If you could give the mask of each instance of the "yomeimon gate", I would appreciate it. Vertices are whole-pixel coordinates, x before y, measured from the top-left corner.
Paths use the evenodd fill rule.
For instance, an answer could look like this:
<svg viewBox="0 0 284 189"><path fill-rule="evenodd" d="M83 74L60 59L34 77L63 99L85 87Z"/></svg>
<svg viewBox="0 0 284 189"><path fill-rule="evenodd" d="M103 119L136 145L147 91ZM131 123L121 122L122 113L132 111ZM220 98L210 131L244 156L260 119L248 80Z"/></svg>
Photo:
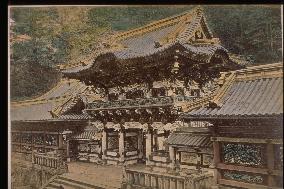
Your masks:
<svg viewBox="0 0 284 189"><path fill-rule="evenodd" d="M94 59L75 65L61 67L64 77L75 79L91 87L94 92L103 98L87 103L84 111L91 116L94 123L103 124L101 144L103 161L109 164L116 164L120 163L131 164L141 161L145 161L149 164L158 164L162 166L168 166L168 148L164 145L164 141L174 129L183 126L177 119L179 113L183 111L183 106L214 91L217 87L213 81L223 71L242 67L230 58L227 51L213 35L208 27L202 10L198 8L192 11L151 23L145 26L112 36L102 44L103 49Z"/></svg>
<svg viewBox="0 0 284 189"><path fill-rule="evenodd" d="M182 115L183 119L187 122L196 121L207 121L212 124L211 128L213 131L211 139L213 143L213 165L215 169L214 179L216 186L232 188L236 187L247 188L283 188L283 183L282 179L283 175L283 94L283 63L276 63L274 64L262 65L225 73L221 79L224 83L222 88L216 94L206 101L193 108L189 108L189 112Z"/></svg>
<svg viewBox="0 0 284 189"><path fill-rule="evenodd" d="M235 70L243 67L242 63L228 54L227 50L222 46L218 38L214 37L208 26L202 8L197 8L190 11L174 16L153 22L145 26L110 36L98 45L98 50L89 57L73 64L68 64L60 67L64 77L54 89L42 96L32 100L12 103L11 109L12 131L12 151L24 154L55 152L61 154L68 160L78 160L111 164L131 164L145 161L147 165L172 166L173 149L184 143L177 144L167 139L174 130L187 124L177 120L179 115L200 99L206 99L220 87L216 81L221 72ZM201 143L196 145L189 143L193 147L205 151L209 157L213 154ZM197 133L197 139L205 139ZM199 158L201 151L195 151ZM186 156L181 152L181 158Z"/></svg>

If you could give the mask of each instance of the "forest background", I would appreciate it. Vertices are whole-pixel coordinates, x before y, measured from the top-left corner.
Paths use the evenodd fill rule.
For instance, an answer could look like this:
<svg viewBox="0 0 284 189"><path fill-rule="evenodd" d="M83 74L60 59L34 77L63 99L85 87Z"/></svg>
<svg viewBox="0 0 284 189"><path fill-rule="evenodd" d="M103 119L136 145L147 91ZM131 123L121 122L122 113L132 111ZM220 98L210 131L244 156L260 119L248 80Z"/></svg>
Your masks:
<svg viewBox="0 0 284 189"><path fill-rule="evenodd" d="M139 27L154 21L187 11L195 7L191 5L183 6L172 6L144 6L92 7L12 7L10 10L10 17L15 21L10 31L11 45L10 49L11 55L10 73L11 83L11 100L23 100L32 98L44 93L54 86L60 78L60 74L56 69L56 65L77 61L91 53L96 48L96 44L102 39L109 34ZM267 64L282 61L281 7L278 5L263 6L259 5L203 5L205 15L210 28L215 36L220 38L222 45L231 52L243 56L254 64Z"/></svg>

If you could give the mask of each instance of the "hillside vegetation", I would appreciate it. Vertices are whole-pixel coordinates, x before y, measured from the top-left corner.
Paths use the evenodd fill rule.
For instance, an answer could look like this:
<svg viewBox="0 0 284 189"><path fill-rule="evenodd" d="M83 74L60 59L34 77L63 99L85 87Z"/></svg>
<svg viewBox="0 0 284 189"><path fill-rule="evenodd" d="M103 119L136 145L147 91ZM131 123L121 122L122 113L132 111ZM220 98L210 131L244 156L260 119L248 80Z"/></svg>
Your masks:
<svg viewBox="0 0 284 189"><path fill-rule="evenodd" d="M55 65L66 63L88 54L92 51L100 38L107 33L112 32L116 32L130 29L144 25L152 21L168 17L189 10L194 6L134 6L128 7L124 6L112 7L68 7L26 8L15 7L11 9L11 16L15 21L15 25L13 28L14 36L21 35L28 35L31 39L20 42L14 42L12 46L11 79L11 96L13 100L31 98L47 91L57 82L60 76L54 69ZM222 43L230 52L243 55L254 60L255 64L260 63L272 63L282 60L281 53L281 11L280 6L246 6L242 5L226 6L203 6L210 27L216 37L219 37Z"/></svg>

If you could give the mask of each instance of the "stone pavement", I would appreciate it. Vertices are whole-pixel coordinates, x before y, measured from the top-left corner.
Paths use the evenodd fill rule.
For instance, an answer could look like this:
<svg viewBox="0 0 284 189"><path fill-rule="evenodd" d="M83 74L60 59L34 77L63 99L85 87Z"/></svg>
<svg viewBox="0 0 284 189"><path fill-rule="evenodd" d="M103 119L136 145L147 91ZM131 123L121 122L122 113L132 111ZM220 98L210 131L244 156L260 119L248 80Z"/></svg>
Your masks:
<svg viewBox="0 0 284 189"><path fill-rule="evenodd" d="M123 175L123 167L121 166L109 165L97 165L93 163L75 162L72 162L68 163L68 168L69 172L63 175L70 178L94 185L97 186L101 186L109 189L114 188L121 188L121 186Z"/></svg>

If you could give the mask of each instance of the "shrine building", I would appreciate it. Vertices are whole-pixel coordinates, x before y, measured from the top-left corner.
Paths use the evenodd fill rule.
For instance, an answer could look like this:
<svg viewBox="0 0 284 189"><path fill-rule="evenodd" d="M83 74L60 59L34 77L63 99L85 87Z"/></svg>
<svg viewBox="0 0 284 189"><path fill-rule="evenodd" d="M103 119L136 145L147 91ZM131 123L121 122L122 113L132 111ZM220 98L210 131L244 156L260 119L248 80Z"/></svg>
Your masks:
<svg viewBox="0 0 284 189"><path fill-rule="evenodd" d="M212 132L211 140L213 144L213 157L212 168L214 168L214 178L215 186L232 188L236 187L247 188L283 188L283 87L283 63L276 63L249 67L248 68L224 73L220 79L223 85L217 93L194 107L190 105L188 111L180 116L185 122L198 121L205 121L210 123Z"/></svg>
<svg viewBox="0 0 284 189"><path fill-rule="evenodd" d="M140 163L152 166L174 169L179 168L202 170L210 169L216 170L217 175L221 175L221 170L232 170L225 163L221 165L219 152L221 141L230 142L236 135L236 128L246 125L242 121L248 119L252 126L256 117L249 117L231 122L220 117L212 122L211 116L207 120L207 111L190 112L203 104L209 102L210 108L215 108L213 112L219 112L219 107L227 107L222 100L235 80L249 76L244 70L236 71L245 67L244 63L222 46L220 40L213 35L208 25L202 8L198 7L184 13L153 22L141 27L109 36L97 45L97 49L91 56L71 64L62 65L59 68L63 76L60 82L46 94L31 100L12 102L11 107L12 154L20 154L26 159L32 159L38 154L56 154L66 161L83 161L106 164L127 165ZM239 90L240 95L233 96L230 102L234 105L238 105L242 92L248 94L245 90ZM256 122L260 125L273 122L269 119L262 119L266 122ZM247 138L258 136L253 133L245 133ZM214 168L210 167L213 159L219 165ZM219 176L215 179L219 183L226 182ZM234 88L238 87L251 89L247 86L239 86L240 81ZM222 125L237 124L227 128ZM223 131L215 130L217 124ZM261 110L267 107L259 104ZM258 94L261 99L267 96ZM225 111L234 112L228 107ZM214 133L214 141L210 137ZM221 75L225 80L219 79ZM223 136L228 131L228 136ZM258 103L256 99L250 98ZM236 106L235 109L242 109ZM247 139L237 139L242 141Z"/></svg>

